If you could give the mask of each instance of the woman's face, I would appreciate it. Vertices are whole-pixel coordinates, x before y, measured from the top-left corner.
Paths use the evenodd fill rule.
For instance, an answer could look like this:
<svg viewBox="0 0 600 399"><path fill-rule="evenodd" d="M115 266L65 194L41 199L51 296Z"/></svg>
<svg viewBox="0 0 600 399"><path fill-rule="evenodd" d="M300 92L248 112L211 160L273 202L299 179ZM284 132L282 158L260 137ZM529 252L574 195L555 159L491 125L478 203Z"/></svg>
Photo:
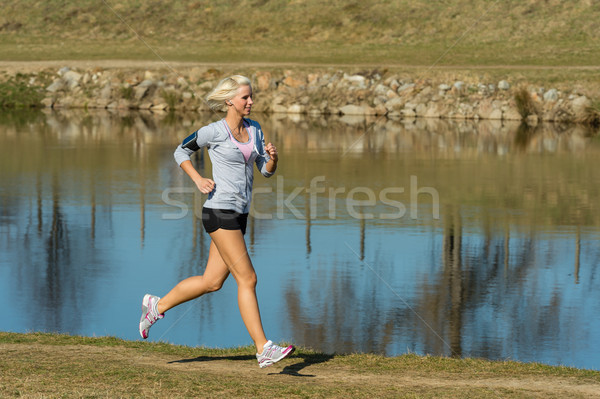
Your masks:
<svg viewBox="0 0 600 399"><path fill-rule="evenodd" d="M236 94L230 101L232 105L236 112L243 116L249 115L253 104L252 95L252 91L251 87L247 85L244 85L239 87Z"/></svg>

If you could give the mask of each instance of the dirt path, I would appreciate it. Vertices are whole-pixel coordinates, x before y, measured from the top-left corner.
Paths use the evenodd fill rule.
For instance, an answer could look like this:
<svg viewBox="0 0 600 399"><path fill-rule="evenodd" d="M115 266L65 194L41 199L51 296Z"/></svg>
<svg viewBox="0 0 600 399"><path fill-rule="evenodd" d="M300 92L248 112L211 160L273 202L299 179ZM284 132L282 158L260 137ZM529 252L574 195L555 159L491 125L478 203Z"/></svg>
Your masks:
<svg viewBox="0 0 600 399"><path fill-rule="evenodd" d="M196 67L231 68L247 67L252 68L272 68L319 67L326 68L330 67L349 68L384 68L423 71L432 67L428 65L375 64L327 64L295 63L211 63L169 61L153 60L149 61L137 60L63 60L41 61L0 61L0 70L27 73L47 68L60 68L66 66L81 69L90 69L98 67L108 69L114 68L123 69L182 69ZM549 70L572 71L600 71L600 65L580 66L564 66L516 65L493 65L471 66L458 65L454 66L436 66L431 69L442 70L490 70L494 69L519 70Z"/></svg>
<svg viewBox="0 0 600 399"><path fill-rule="evenodd" d="M139 369L152 370L157 374L178 374L195 377L218 378L228 381L264 381L266 377L273 383L282 383L301 392L305 388L318 386L326 390L331 388L333 392L340 387L356 392L358 397L371 391L376 397L382 386L386 391L413 392L427 396L441 392L468 392L472 389L485 390L492 397L511 397L600 398L600 383L545 375L501 378L461 373L458 379L456 373L422 372L409 373L385 372L370 372L358 368L323 362L310 362L296 355L262 371L257 366L252 355L231 356L223 358L216 356L192 358L153 353L142 353L138 350L121 347L110 347L75 345L0 344L0 352L8 369L18 368L18 364L29 362L36 358L35 365L42 370L29 376L31 383L48 387L52 382L64 378L61 369L52 365L57 364L84 369L88 363L104 368L103 364L118 365L123 370ZM45 370L57 370L54 375ZM10 373L4 382L10 381Z"/></svg>

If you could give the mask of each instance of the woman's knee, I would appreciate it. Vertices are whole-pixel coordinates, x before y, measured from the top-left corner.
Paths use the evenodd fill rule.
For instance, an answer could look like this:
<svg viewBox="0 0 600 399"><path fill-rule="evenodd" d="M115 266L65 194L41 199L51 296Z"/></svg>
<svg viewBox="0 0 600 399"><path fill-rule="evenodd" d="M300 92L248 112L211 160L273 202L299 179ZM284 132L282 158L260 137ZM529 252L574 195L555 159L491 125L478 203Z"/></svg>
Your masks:
<svg viewBox="0 0 600 399"><path fill-rule="evenodd" d="M206 291L209 292L214 292L219 290L222 288L224 281L225 280L215 280L208 283Z"/></svg>
<svg viewBox="0 0 600 399"><path fill-rule="evenodd" d="M243 275L237 280L238 285L254 289L257 285L257 276L255 272L254 272Z"/></svg>

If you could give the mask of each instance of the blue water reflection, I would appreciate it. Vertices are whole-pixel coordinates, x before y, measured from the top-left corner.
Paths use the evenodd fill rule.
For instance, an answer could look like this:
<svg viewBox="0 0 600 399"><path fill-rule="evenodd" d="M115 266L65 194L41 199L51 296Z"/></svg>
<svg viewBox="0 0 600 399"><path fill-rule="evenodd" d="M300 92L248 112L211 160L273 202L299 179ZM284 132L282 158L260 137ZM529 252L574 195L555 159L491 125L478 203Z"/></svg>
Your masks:
<svg viewBox="0 0 600 399"><path fill-rule="evenodd" d="M600 369L600 354L590 350L600 338L598 268L600 262L598 205L599 143L575 132L556 135L559 151L539 155L536 133L517 149L506 125L490 145L482 146L475 132L451 146L430 145L433 133L450 142L464 126L432 129L426 126L378 125L379 137L366 137L403 143L395 151L377 152L364 145L361 154L344 156L339 139L348 145L360 138L363 127L330 120L318 130L314 121L272 120L262 125L274 134L282 154L281 180L257 178L256 186L271 192L257 195L256 210L273 218L251 218L246 239L259 277L258 294L267 338L289 341L327 352L374 352L395 355L407 352L522 360ZM0 127L2 166L0 197L0 291L7 310L0 327L4 331L54 331L93 336L113 335L127 339L139 339L137 328L141 296L148 291L161 296L180 280L203 271L210 242L194 212L201 207L202 197L189 192L190 184L172 161L173 143L209 116L165 120L149 115L128 115L126 124L120 115L49 115L20 124L5 120ZM230 278L221 290L174 309L152 329L150 338L179 344L229 347L251 343L238 312L235 282ZM434 206L426 193L419 197L418 217L387 220L351 218L342 194L332 203L325 190L312 200L305 190L292 198L294 187L308 187L313 176L324 175L323 187L367 187L378 193L387 186L405 187L405 193L394 198L409 207L410 175L419 177L419 187L435 187L441 199L440 218L433 218ZM174 217L181 209L163 200L167 188L177 189L167 197L189 206L186 217ZM378 202L360 209L376 215L390 211L390 207ZM196 164L210 172L208 160L197 157ZM331 132L337 129L349 135L345 140ZM277 195L290 199L289 206L283 206ZM324 147L320 150L310 144L320 139ZM328 217L333 203L336 210L335 218ZM411 141L411 151L401 149ZM504 150L516 155L506 159Z"/></svg>

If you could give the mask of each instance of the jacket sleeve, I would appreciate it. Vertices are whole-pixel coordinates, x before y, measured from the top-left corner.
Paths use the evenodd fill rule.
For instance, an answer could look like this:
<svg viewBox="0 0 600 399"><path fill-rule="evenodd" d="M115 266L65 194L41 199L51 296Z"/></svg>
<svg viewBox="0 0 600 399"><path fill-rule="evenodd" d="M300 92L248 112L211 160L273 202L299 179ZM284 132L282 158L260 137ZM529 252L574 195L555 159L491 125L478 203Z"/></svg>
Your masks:
<svg viewBox="0 0 600 399"><path fill-rule="evenodd" d="M187 160L190 160L190 156L196 151L208 145L214 138L216 134L216 129L210 125L201 128L184 139L182 143L177 146L174 153L174 158L178 165Z"/></svg>
<svg viewBox="0 0 600 399"><path fill-rule="evenodd" d="M268 172L266 168L266 163L270 160L270 156L265 152L265 147L264 136L261 128L258 123L254 122L255 127L256 131L255 143L258 154L255 161L257 167L263 176L267 177L271 177L274 173Z"/></svg>

